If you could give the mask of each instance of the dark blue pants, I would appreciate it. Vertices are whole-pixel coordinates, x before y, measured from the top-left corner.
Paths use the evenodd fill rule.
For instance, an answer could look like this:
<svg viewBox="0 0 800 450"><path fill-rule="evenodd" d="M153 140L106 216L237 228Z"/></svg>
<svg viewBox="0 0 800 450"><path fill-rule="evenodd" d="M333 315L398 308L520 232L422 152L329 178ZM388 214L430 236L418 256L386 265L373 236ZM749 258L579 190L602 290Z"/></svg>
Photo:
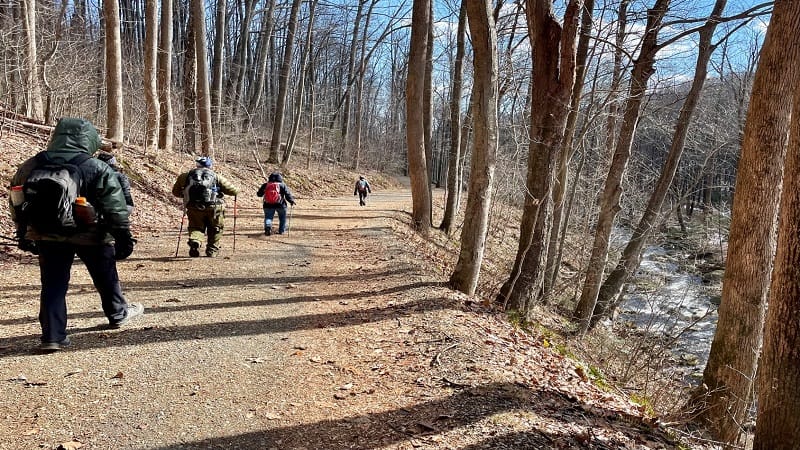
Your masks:
<svg viewBox="0 0 800 450"><path fill-rule="evenodd" d="M281 234L285 232L286 226L286 207L282 205L267 205L265 204L263 208L265 216L264 227L265 231L271 228L275 212L277 212L279 220L279 228L278 233Z"/></svg>
<svg viewBox="0 0 800 450"><path fill-rule="evenodd" d="M41 287L39 320L42 330L42 342L59 342L66 338L67 315L66 294L68 288L72 263L76 254L84 263L100 296L103 310L110 323L118 322L126 316L127 303L121 291L114 253L114 247L110 245L75 245L62 242L38 241Z"/></svg>

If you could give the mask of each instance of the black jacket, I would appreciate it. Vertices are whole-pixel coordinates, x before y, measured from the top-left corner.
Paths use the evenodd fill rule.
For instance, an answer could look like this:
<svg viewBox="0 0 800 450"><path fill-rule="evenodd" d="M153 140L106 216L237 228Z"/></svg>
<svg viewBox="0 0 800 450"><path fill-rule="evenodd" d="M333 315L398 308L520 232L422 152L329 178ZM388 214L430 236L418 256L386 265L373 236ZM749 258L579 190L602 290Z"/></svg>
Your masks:
<svg viewBox="0 0 800 450"><path fill-rule="evenodd" d="M295 204L295 200L290 190L283 181L283 176L279 173L273 173L269 175L267 183L263 183L257 192L257 196L262 197L264 196L268 182L276 182L280 183L281 202L278 204L270 204L264 203L264 207L281 207L285 208L287 206L287 202L293 205Z"/></svg>

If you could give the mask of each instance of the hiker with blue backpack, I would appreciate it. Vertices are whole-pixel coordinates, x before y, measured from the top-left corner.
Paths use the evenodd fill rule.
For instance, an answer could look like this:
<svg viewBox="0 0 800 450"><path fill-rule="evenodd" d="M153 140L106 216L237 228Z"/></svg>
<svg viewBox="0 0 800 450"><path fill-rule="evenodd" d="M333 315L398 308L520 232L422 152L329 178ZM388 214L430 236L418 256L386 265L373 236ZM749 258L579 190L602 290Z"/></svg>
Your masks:
<svg viewBox="0 0 800 450"><path fill-rule="evenodd" d="M93 157L102 143L96 129L88 120L76 118L61 118L54 129L46 150L27 160L20 166L12 179L10 198L12 219L15 223L19 248L38 255L41 285L39 317L42 332L40 350L51 353L71 344L67 331L67 313L66 296L75 254L83 261L100 296L103 311L111 328L118 328L143 313L144 307L137 303L128 303L122 293L116 263L130 255L136 242L130 231L129 215L122 189L114 172L107 164Z"/></svg>
<svg viewBox="0 0 800 450"><path fill-rule="evenodd" d="M263 183L257 192L257 196L262 197L263 201L264 219L264 234L268 236L272 234L272 223L276 212L278 214L279 222L278 234L284 234L287 230L286 222L287 204L295 205L295 200L291 192L284 182L282 175L278 171L270 174L266 183Z"/></svg>
<svg viewBox="0 0 800 450"><path fill-rule="evenodd" d="M197 158L195 168L179 175L172 189L173 196L183 198L185 211L188 221L188 235L189 257L199 257L201 242L207 234L205 253L206 257L214 257L220 251L220 243L224 227L225 205L224 195L233 196L238 195L238 189L225 178L211 169L213 162L211 157L202 156Z"/></svg>
<svg viewBox="0 0 800 450"><path fill-rule="evenodd" d="M365 206L366 202L365 201L369 193L371 193L371 188L368 182L363 175L361 175L355 185L354 196L357 195L359 196L359 202L360 206Z"/></svg>

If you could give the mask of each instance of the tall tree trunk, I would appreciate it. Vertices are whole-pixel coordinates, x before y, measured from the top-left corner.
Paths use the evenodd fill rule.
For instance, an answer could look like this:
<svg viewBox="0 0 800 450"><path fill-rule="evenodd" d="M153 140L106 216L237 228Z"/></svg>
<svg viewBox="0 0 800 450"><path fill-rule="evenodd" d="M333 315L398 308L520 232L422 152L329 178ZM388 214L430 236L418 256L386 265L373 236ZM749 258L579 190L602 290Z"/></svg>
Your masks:
<svg viewBox="0 0 800 450"><path fill-rule="evenodd" d="M217 0L216 5L216 17L214 47L214 51L212 63L212 76L211 97L213 120L214 125L219 127L221 123L222 113L222 97L224 70L225 48L227 16L227 0ZM171 0L164 0L165 2Z"/></svg>
<svg viewBox="0 0 800 450"><path fill-rule="evenodd" d="M291 157L302 117L303 107L305 96L305 85L307 69L307 63L311 50L311 46L314 34L315 12L319 0L311 0L309 7L308 24L298 72L300 74L294 104L294 110L292 126L290 130L286 151L289 156L287 160Z"/></svg>
<svg viewBox="0 0 800 450"><path fill-rule="evenodd" d="M363 112L363 95L366 66L366 52L368 32L373 10L379 0L372 0L366 16L365 23L361 39L359 62L359 66L356 83L356 97L354 113L355 115L355 122L354 127L355 137L353 161L353 170L358 171L360 162L361 152Z"/></svg>
<svg viewBox="0 0 800 450"><path fill-rule="evenodd" d="M258 62L254 86L252 87L248 105L248 109L244 119L244 130L249 129L252 121L252 117L256 112L261 103L265 86L268 64L270 60L270 44L275 22L274 16L275 0L268 0L268 7L262 22L262 27L259 39L259 52L257 60Z"/></svg>
<svg viewBox="0 0 800 450"><path fill-rule="evenodd" d="M270 155L269 162L277 163L278 161L283 129L284 114L286 106L287 95L295 35L296 31L298 11L302 0L293 0L290 15L285 44L283 61L281 66L278 92L275 111L272 138L270 144ZM289 155L285 152L282 156L282 163L287 165Z"/></svg>
<svg viewBox="0 0 800 450"><path fill-rule="evenodd" d="M433 28L434 15L433 8L433 0L430 3L430 19L428 23L428 36L426 44L425 76L423 96L423 128L425 151L426 164L428 179L428 198L431 203L430 209L432 212L433 188L431 181L433 176L433 160L432 125L433 121L432 106L433 48L434 33ZM429 225L433 225L432 221Z"/></svg>
<svg viewBox="0 0 800 450"><path fill-rule="evenodd" d="M192 7L193 25L195 42L194 42L197 72L196 82L197 86L197 102L198 120L200 127L200 134L202 154L208 156L213 156L214 148L214 141L212 125L210 91L207 52L206 44L207 40L205 22L205 10L204 3L199 1L192 1Z"/></svg>
<svg viewBox="0 0 800 450"><path fill-rule="evenodd" d="M574 154L573 142L580 106L586 72L586 64L592 29L594 6L594 0L585 0L582 13L580 35L578 42L576 56L576 82L572 93L569 111L565 128L565 133L559 158L556 178L553 188L553 224L550 231L543 286L543 292L547 295L555 284L559 273L559 268L556 262L560 253L559 236L563 215L569 162Z"/></svg>
<svg viewBox="0 0 800 450"><path fill-rule="evenodd" d="M159 129L158 148L165 151L171 151L173 147L174 135L174 119L171 96L172 72L172 50L173 28L173 0L162 0L160 32L158 54L158 89L160 112Z"/></svg>
<svg viewBox="0 0 800 450"><path fill-rule="evenodd" d="M449 235L452 231L453 221L457 211L457 200L460 194L460 183L458 166L460 162L461 126L461 101L463 82L463 62L465 51L466 23L466 3L462 2L459 14L459 19L457 31L456 53L452 78L450 104L450 145L448 157L448 164L447 195L443 219L439 228Z"/></svg>
<svg viewBox="0 0 800 450"><path fill-rule="evenodd" d="M708 421L712 433L718 440L730 444L738 442L741 431L739 424L743 423L753 399L753 387L761 345L767 298L776 242L776 224L792 105L792 95L797 85L800 53L796 31L800 25L800 3L789 1L776 2L761 52L760 61L755 75L738 166L726 264L718 322L703 380L708 390L707 396L695 396L694 403L703 410L702 418Z"/></svg>
<svg viewBox="0 0 800 450"><path fill-rule="evenodd" d="M692 85L683 104L677 120L670 149L658 180L642 216L616 267L608 276L600 289L593 317L590 326L594 324L601 318L611 315L621 300L620 295L623 285L634 271L638 268L641 261L641 252L654 226L672 182L682 155L691 122L707 76L709 60L716 47L711 42L727 0L716 0L712 13L699 33L698 53Z"/></svg>
<svg viewBox="0 0 800 450"><path fill-rule="evenodd" d="M758 371L758 405L756 431L753 450L795 450L800 442L800 414L796 414L800 403L800 324L797 319L800 312L800 114L800 90L795 89L790 141L785 166L780 212L777 249L772 276L764 336L764 343ZM793 7L794 30L800 28L800 8Z"/></svg>
<svg viewBox="0 0 800 450"><path fill-rule="evenodd" d="M250 31L256 0L244 0L245 14L242 20L241 25L237 48L231 66L230 74L228 79L227 94L231 110L238 114L241 110L239 93L242 85L247 68L248 58Z"/></svg>
<svg viewBox="0 0 800 450"><path fill-rule="evenodd" d="M150 155L154 155L158 146L159 124L159 104L157 78L158 44L158 9L157 0L145 0L145 20L146 32L145 36L143 89L147 114L145 133L145 152Z"/></svg>
<svg viewBox="0 0 800 450"><path fill-rule="evenodd" d="M121 51L120 22L119 8L117 0L105 0L103 4L103 15L105 22L105 48L106 70L107 110L107 128L106 137L113 142L122 143L124 138L123 119L122 59Z"/></svg>
<svg viewBox="0 0 800 450"><path fill-rule="evenodd" d="M197 121L197 61L195 49L194 26L193 27L194 20L190 10L187 19L187 25L184 31L184 40L183 84L184 130L183 150L190 154L196 153Z"/></svg>
<svg viewBox="0 0 800 450"><path fill-rule="evenodd" d="M588 330L595 307L600 286L607 259L613 224L620 207L619 203L622 192L621 184L630 158L632 142L638 123L641 107L649 78L654 72L655 55L659 48L657 40L662 21L670 6L670 0L656 0L654 6L648 10L648 17L643 40L639 55L634 64L620 133L601 197L593 245L582 292L574 314L578 322L578 333L583 334Z"/></svg>
<svg viewBox="0 0 800 450"><path fill-rule="evenodd" d="M36 36L36 20L37 16L35 0L24 0L22 4L23 6L25 39L26 45L26 91L27 95L26 108L26 114L37 120L44 120L44 106L40 81L38 77L39 73L38 62Z"/></svg>
<svg viewBox="0 0 800 450"><path fill-rule="evenodd" d="M431 201L427 163L425 153L425 142L423 114L424 110L424 98L427 46L429 21L432 20L430 13L431 0L413 0L412 21L406 85L406 132L408 151L409 174L411 179L412 201L412 226L423 235L428 235L431 221Z"/></svg>
<svg viewBox="0 0 800 450"><path fill-rule="evenodd" d="M450 283L453 288L472 296L476 289L485 247L493 187L497 148L497 113L498 91L497 79L498 73L497 38L491 3L486 0L465 0L474 54L473 58L474 78L472 97L473 105L473 121L475 132L473 147L469 187L464 225L462 230L459 257L453 273L450 278Z"/></svg>
<svg viewBox="0 0 800 450"><path fill-rule="evenodd" d="M530 1L527 5L526 13L529 32L532 40L533 66L531 96L531 120L529 152L526 186L527 190L520 229L520 239L513 269L509 278L501 288L497 301L527 316L531 311L535 301L540 298L544 275L542 263L546 253L546 238L550 224L547 219L554 172L565 130L569 102L576 75L576 43L583 0L570 0L564 12L563 29L553 12L552 1Z"/></svg>
<svg viewBox="0 0 800 450"><path fill-rule="evenodd" d="M346 82L343 105L341 134L342 136L342 144L344 148L348 148L349 121L351 106L351 97L350 80L352 79L355 68L356 54L360 35L359 31L363 14L363 8L368 0L358 0L358 4L356 18L353 27L352 39L348 55L348 69L346 77Z"/></svg>

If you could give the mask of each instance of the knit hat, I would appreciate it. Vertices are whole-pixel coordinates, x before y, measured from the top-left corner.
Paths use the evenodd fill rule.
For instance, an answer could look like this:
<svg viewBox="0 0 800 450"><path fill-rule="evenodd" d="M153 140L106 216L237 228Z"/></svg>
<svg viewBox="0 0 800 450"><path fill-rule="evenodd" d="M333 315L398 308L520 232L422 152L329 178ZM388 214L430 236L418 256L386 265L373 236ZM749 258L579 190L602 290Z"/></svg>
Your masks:
<svg viewBox="0 0 800 450"><path fill-rule="evenodd" d="M197 166L200 167L210 168L213 164L212 158L211 157L201 156L196 159Z"/></svg>

